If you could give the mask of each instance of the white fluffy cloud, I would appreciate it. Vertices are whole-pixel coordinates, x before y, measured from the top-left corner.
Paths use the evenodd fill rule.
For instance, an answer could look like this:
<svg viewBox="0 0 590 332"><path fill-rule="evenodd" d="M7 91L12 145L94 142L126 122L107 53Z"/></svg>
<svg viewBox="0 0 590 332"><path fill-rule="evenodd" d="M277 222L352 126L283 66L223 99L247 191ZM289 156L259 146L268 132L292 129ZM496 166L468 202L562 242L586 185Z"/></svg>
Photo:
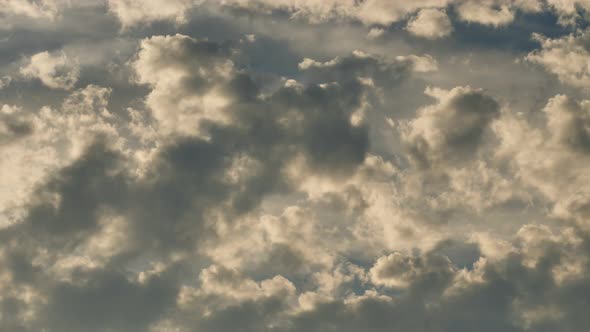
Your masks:
<svg viewBox="0 0 590 332"><path fill-rule="evenodd" d="M228 97L223 90L224 85L231 79L234 73L233 63L229 58L229 50L209 41L196 39L181 35L173 36L156 36L142 41L141 48L137 60L133 65L136 72L138 83L151 85L152 89L146 101L160 125L160 130L166 133L175 132L181 134L198 134L201 120L228 121L227 115L224 115L224 108L229 102Z"/></svg>
<svg viewBox="0 0 590 332"><path fill-rule="evenodd" d="M451 22L444 10L432 9L423 9L418 12L418 14L408 22L406 29L411 33L417 36L432 39L436 39L445 37L451 34L453 30Z"/></svg>
<svg viewBox="0 0 590 332"><path fill-rule="evenodd" d="M500 105L493 98L487 95L483 91L467 87L457 87L449 91L436 88L427 88L426 93L438 100L438 104L423 108L418 117L407 124L402 130L403 139L407 142L410 153L416 163L427 166L438 163L459 162L466 158L472 158L477 153L486 132L494 118L499 116Z"/></svg>
<svg viewBox="0 0 590 332"><path fill-rule="evenodd" d="M568 25L575 24L576 19L580 18L578 10L580 8L586 11L590 9L590 3L586 0L547 0L547 4L553 8L559 16L560 22L561 24Z"/></svg>
<svg viewBox="0 0 590 332"><path fill-rule="evenodd" d="M511 9L507 3L496 3L493 1L466 1L460 4L457 9L460 16L464 21L477 23L494 26L501 26L513 22L515 13Z"/></svg>
<svg viewBox="0 0 590 332"><path fill-rule="evenodd" d="M117 124L122 120L110 112L107 108L112 89L89 84L86 88L74 91L64 100L61 106L55 108L46 106L34 111L15 106L2 105L0 115L0 150L7 157L0 160L0 178L6 185L0 191L0 227L5 227L20 220L23 216L23 209L29 202L30 197L40 183L47 180L53 173L79 158L89 146L98 139L107 142L112 148L124 153L129 153L130 157L138 160L137 167L141 162L143 152L137 143L131 143L132 140L141 140L147 131L138 121L139 114L128 125L141 132L131 132L122 137L123 129ZM130 143L135 145L132 151L127 150ZM149 140L143 144L150 144Z"/></svg>
<svg viewBox="0 0 590 332"><path fill-rule="evenodd" d="M541 65L549 72L557 76L560 81L573 86L583 88L590 86L590 54L588 44L590 37L589 29L576 34L572 34L559 38L554 39L548 38L538 34L533 35L534 39L538 41L541 45L541 49L532 52L527 55L526 59L531 62Z"/></svg>
<svg viewBox="0 0 590 332"><path fill-rule="evenodd" d="M543 110L546 117L546 123L544 128L535 128L520 119L512 117L504 117L498 122L494 124L494 130L502 141L497 153L500 158L508 158L510 162L516 169L518 177L528 185L542 193L549 201L552 208L552 216L576 223L583 228L588 228L586 207L590 197L586 189L589 175L585 165L588 161L589 132L588 127L588 100L576 101L564 95L557 95L549 100Z"/></svg>
<svg viewBox="0 0 590 332"><path fill-rule="evenodd" d="M67 57L65 53L50 53L46 51L33 55L26 66L21 67L20 72L25 78L32 79L39 79L45 86L55 89L61 89L68 90L74 87L79 77L79 66L77 60Z"/></svg>

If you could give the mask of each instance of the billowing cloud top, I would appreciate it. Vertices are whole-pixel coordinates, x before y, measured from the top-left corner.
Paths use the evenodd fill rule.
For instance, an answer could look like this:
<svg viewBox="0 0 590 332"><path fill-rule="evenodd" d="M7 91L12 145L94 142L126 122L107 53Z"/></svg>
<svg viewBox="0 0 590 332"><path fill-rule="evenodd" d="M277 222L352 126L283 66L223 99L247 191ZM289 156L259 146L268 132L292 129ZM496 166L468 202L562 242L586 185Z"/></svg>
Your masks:
<svg viewBox="0 0 590 332"><path fill-rule="evenodd" d="M590 77L590 2L579 0L80 0L0 0L0 332L132 332L247 331L302 332L324 331L485 332L590 331Z"/></svg>

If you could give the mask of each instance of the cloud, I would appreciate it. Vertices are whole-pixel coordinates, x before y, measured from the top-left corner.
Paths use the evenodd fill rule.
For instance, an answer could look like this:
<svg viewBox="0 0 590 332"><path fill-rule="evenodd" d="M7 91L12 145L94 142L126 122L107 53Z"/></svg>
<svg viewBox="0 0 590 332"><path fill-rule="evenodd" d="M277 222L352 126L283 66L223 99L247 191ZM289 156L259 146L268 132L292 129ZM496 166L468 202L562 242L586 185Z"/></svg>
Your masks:
<svg viewBox="0 0 590 332"><path fill-rule="evenodd" d="M346 331L354 331L361 329L372 331L383 331L392 327L414 331L420 331L435 325L443 331L466 331L476 327L483 331L493 331L500 329L507 331L524 331L528 329L542 329L560 325L572 331L587 323L579 310L568 311L548 303L540 304L538 300L552 296L560 303L569 302L578 296L572 290L582 291L587 285L587 280L579 270L564 284L555 283L563 266L559 262L567 256L580 258L584 251L583 246L567 233L555 234L550 231L531 225L522 228L515 241L522 241L522 249L498 261L481 258L472 269L456 269L449 265L449 261L443 257L436 258L431 252L419 257L394 254L380 258L372 271L381 271L384 276L398 275L407 277L404 284L407 291L391 296L379 296L370 292L342 301L334 301L318 305L312 310L303 312L294 318L292 327L285 331L318 331L328 327ZM528 265L527 260L534 252L535 258L536 265ZM490 300L494 303L494 310L489 310ZM400 275L395 273L395 267L399 267ZM531 284L531 280L537 280L538 284ZM427 317L425 321L416 317ZM394 280L387 278L378 280Z"/></svg>
<svg viewBox="0 0 590 332"><path fill-rule="evenodd" d="M22 332L99 331L353 331L509 331L586 331L590 325L585 296L590 290L590 190L590 105L584 87L585 31L572 32L586 20L583 1L525 0L324 1L308 0L149 1L83 0L74 4L58 0L49 16L35 16L43 2L12 3L32 12L0 11L1 48L0 83L0 331ZM538 51L512 41L513 36L543 34ZM483 25L441 43L464 22ZM568 63L540 61L553 51ZM559 79L550 78L529 63L540 64ZM561 75L549 69L566 65Z"/></svg>
<svg viewBox="0 0 590 332"><path fill-rule="evenodd" d="M77 60L68 58L65 53L50 53L46 51L31 56L28 64L20 69L21 74L26 78L31 79L38 79L46 86L53 89L60 89L69 90L74 87L79 77L80 69Z"/></svg>
<svg viewBox="0 0 590 332"><path fill-rule="evenodd" d="M230 101L222 86L228 83L234 73L234 66L229 57L231 50L215 43L204 40L198 40L182 35L173 36L155 36L142 41L141 50L133 66L137 75L137 83L147 84L153 87L146 101L147 105L152 109L154 116L159 123L161 130L167 133L172 131L182 134L194 134L198 132L200 121L205 120L222 122L229 121L223 110Z"/></svg>
<svg viewBox="0 0 590 332"><path fill-rule="evenodd" d="M286 1L248 0L230 0L223 3L225 5L258 12L268 13L277 10L287 12L293 19L304 19L314 23L330 21L347 20L358 21L368 26L375 25L387 26L401 21L414 14L418 13L414 20L419 19L413 30L417 31L419 23L422 27L421 31L425 31L426 26L432 26L435 22L446 31L452 31L450 20L446 16L441 15L445 9L452 7L457 11L459 19L466 21L494 27L504 26L513 22L517 11L536 13L545 10L554 10L565 15L575 15L575 5L585 5L574 0L568 2L550 1L548 8L541 0L487 0L483 1L461 0L424 0L409 2L391 2L380 0L372 0L359 2L351 1L324 1L308 0ZM428 33L430 37L434 33Z"/></svg>
<svg viewBox="0 0 590 332"><path fill-rule="evenodd" d="M5 88L9 86L12 80L12 77L10 76L4 76L0 78L0 90Z"/></svg>
<svg viewBox="0 0 590 332"><path fill-rule="evenodd" d="M48 301L25 305L39 307L29 325L41 324L55 330L87 324L87 329L141 330L173 308L169 300L180 292L180 282L173 278L154 286L141 280L158 280L176 264L189 269L188 261L204 265L207 259L226 257L222 250L213 250L241 219L254 215L265 197L275 193L317 191L315 180L335 185L346 180L361 183L361 179L391 173L390 166L376 158L368 158L368 137L366 122L354 120L358 109L370 110L364 96L381 84L391 84L386 78L396 74L400 81L409 75L419 57L387 60L359 53L302 70L312 80L307 84L289 82L264 95L248 73L235 68L233 49L222 44L176 35L145 39L132 65L136 72L138 83L146 84L150 90L145 100L151 114L142 114L129 109L129 118L108 111L108 101L113 89L91 85L71 93L58 108L43 107L38 114L30 115L35 130L13 147L22 155L15 165L29 158L28 149L47 148L49 153L40 160L36 184L22 183L25 194L20 205L25 211L1 231L24 239L7 249L8 259L21 255L31 262L31 278L44 278L48 281L35 287ZM245 310L260 301L279 302L284 290L294 298L295 287L277 272L291 275L298 265L302 274L310 271L303 263L321 251L289 244L302 221L301 215L290 211L285 217L292 224L292 233L276 234L255 265L266 273L268 281L257 283L243 276L246 289L240 297ZM226 118L200 116L218 110L216 103L181 110L194 117L193 128L184 121L169 121L170 112L177 111L176 102L206 96L215 88L226 98ZM109 320L93 320L90 314L92 308L103 311L112 298L114 286L127 295L128 301L108 313ZM133 317L118 314L152 296L168 298L159 305L144 307ZM362 210L362 197L351 187L341 203L336 196L329 204L345 204L356 201L359 207L349 210L353 215ZM212 330L224 320L225 310L222 306L212 317L200 319L202 324ZM228 297L220 291L226 286L207 283L205 277L202 291L218 289L208 296ZM164 94L181 87L177 99ZM77 308L76 318L66 316L73 305ZM331 259L326 257L316 266L329 266ZM266 225L268 233L276 232L276 226ZM228 303L228 310L236 306L236 298ZM321 83L327 79L337 79L338 83ZM137 262L140 271L128 267ZM122 277L122 273L134 275L131 279ZM113 245L124 238L125 245ZM143 319L145 313L154 320ZM244 267L243 261L233 266Z"/></svg>
<svg viewBox="0 0 590 332"><path fill-rule="evenodd" d="M41 313L42 319L47 323L46 327L51 331L56 331L73 328L91 331L101 331L108 329L134 331L143 331L147 328L162 315L166 308L174 304L177 290L165 277L155 276L142 281L129 281L124 275L108 272L94 273L86 285L80 286L67 283L55 285L50 294L50 302L45 311ZM102 312L102 319L96 316L97 311Z"/></svg>
<svg viewBox="0 0 590 332"><path fill-rule="evenodd" d="M505 26L513 22L517 12L536 13L547 11L555 12L559 17L560 23L565 25L574 24L579 15L575 8L586 8L587 4L583 1L573 0L551 0L544 2L540 0L487 0L483 1L461 0L422 0L410 2L391 2L380 0L354 1L350 0L340 1L333 0L325 1L311 0L281 1L259 0L226 0L221 2L204 0L193 1L189 0L178 0L163 2L156 0L141 2L134 0L108 0L109 10L118 17L124 28L160 21L170 21L180 24L186 23L188 13L195 9L211 8L237 10L266 15L280 13L284 13L294 20L301 20L313 23L351 21L359 22L367 26L390 26L422 11L433 13L452 8L457 11L459 20L495 27ZM431 16L420 19L424 22L436 20L448 31L452 31L449 20L437 14L436 18ZM431 32L427 38L433 39ZM422 23L423 30L426 23Z"/></svg>
<svg viewBox="0 0 590 332"><path fill-rule="evenodd" d="M456 2L456 9L460 19L466 22L475 23L496 27L506 26L514 21L518 12L531 13L538 13L550 9L546 7L544 2L537 0L488 0L480 1L466 0Z"/></svg>
<svg viewBox="0 0 590 332"><path fill-rule="evenodd" d="M360 4L356 15L360 20L362 22L366 24L377 24L388 25L399 20L408 14L420 8L427 7L445 7L449 2L445 0L422 0L409 3L397 3L392 6L387 1L377 0L372 1L367 1Z"/></svg>
<svg viewBox="0 0 590 332"><path fill-rule="evenodd" d="M550 100L544 110L548 117L548 128L551 132L556 143L584 153L590 152L590 101L584 100L580 102L576 102L564 95L558 95Z"/></svg>
<svg viewBox="0 0 590 332"><path fill-rule="evenodd" d="M533 51L526 56L527 61L541 65L547 71L557 76L560 81L575 87L583 88L587 87L590 81L590 67L588 45L588 30L555 39L547 38L538 34L534 34L533 38L541 44L541 49Z"/></svg>
<svg viewBox="0 0 590 332"><path fill-rule="evenodd" d="M382 0L370 0L361 2L357 2L348 0L344 1L320 1L314 0L280 1L256 0L251 1L245 0L231 0L224 3L225 4L253 10L275 9L288 11L293 18L303 18L313 22L318 22L337 19L350 19L362 22L367 25L389 25L402 19L407 15L421 8L443 8L452 1L448 0L421 0L410 2L390 2Z"/></svg>
<svg viewBox="0 0 590 332"><path fill-rule="evenodd" d="M372 39L376 39L382 36L385 32L385 30L380 28L371 28L369 31L368 35L367 33L367 38Z"/></svg>
<svg viewBox="0 0 590 332"><path fill-rule="evenodd" d="M28 119L21 115L22 112L16 106L3 105L0 111L0 145L8 144L15 140L28 135L32 132L32 125Z"/></svg>
<svg viewBox="0 0 590 332"><path fill-rule="evenodd" d="M350 80L362 80L368 78L364 84L394 84L399 83L408 77L412 71L419 72L429 72L438 70L438 65L435 59L429 55L418 56L416 55L398 56L394 58L379 57L359 50L354 50L350 56L342 57L338 57L322 63L309 58L306 58L298 64L299 69L304 71L319 82L329 83L332 82L340 82Z"/></svg>
<svg viewBox="0 0 590 332"><path fill-rule="evenodd" d="M493 120L499 116L500 108L498 102L480 90L469 87L457 87L447 91L435 88L426 89L427 94L438 100L438 104L426 107L421 110L419 116L405 125L402 131L402 136L407 146L409 154L414 162L427 167L440 162L459 162L476 154L482 143L486 131Z"/></svg>
<svg viewBox="0 0 590 332"><path fill-rule="evenodd" d="M527 123L518 118L504 117L494 125L494 129L501 142L497 154L499 158L509 160L511 165L516 168L518 176L527 185L537 190L548 200L552 210L552 216L557 217L569 222L577 223L580 227L585 228L586 222L584 218L585 205L588 200L588 193L585 189L587 173L583 165L588 160L587 141L587 111L586 107L587 101L576 101L564 95L557 95L549 100L543 109L545 116L545 122L542 128L533 128Z"/></svg>
<svg viewBox="0 0 590 332"><path fill-rule="evenodd" d="M21 218L27 199L37 184L45 180L48 175L78 158L96 137L110 137L114 143L117 137L117 132L112 121L113 117L106 108L111 89L91 85L83 89L75 91L64 101L62 107L55 109L44 107L34 114L21 107L3 105L2 110L3 143L0 148L7 157L0 161L3 182L9 184L10 190L0 190L0 210L3 214L2 227Z"/></svg>
<svg viewBox="0 0 590 332"><path fill-rule="evenodd" d="M590 5L587 1L581 0L548 0L547 3L558 13L559 17L559 23L563 25L570 25L575 24L576 20L580 18L580 14L577 9L582 9L587 11L590 7Z"/></svg>
<svg viewBox="0 0 590 332"><path fill-rule="evenodd" d="M45 18L54 19L58 12L58 2L55 0L5 0L1 3L0 14L23 16L34 18Z"/></svg>
<svg viewBox="0 0 590 332"><path fill-rule="evenodd" d="M379 258L373 267L370 271L372 282L377 285L382 285L395 288L403 288L408 287L410 283L414 282L425 274L429 274L430 279L434 273L453 274L454 267L451 262L443 257L409 257L399 253L393 253L391 255Z"/></svg>
<svg viewBox="0 0 590 332"><path fill-rule="evenodd" d="M368 142L365 124L351 122L352 114L361 106L364 90L373 88L352 76L342 84L285 85L266 97L259 96L257 85L246 74L234 69L231 59L232 51L222 45L178 35L146 39L133 65L140 83L146 83L152 89L145 101L153 112L157 133L148 138L155 147L146 158L135 159L143 137L136 137L126 127L140 126L135 122L136 111L131 110L129 121L107 109L111 89L90 85L69 95L58 110L45 107L37 114L31 115L35 128L29 139L14 147L22 156L15 164L23 162L29 156L26 149L49 149L39 172L40 185L22 184L25 191L33 194L20 204L26 208L23 218L6 226L5 232L32 239L15 245L14 251L21 251L54 282L39 290L49 299L36 315L37 322L55 330L86 323L88 329L143 329L150 322L139 317L127 320L116 311L109 312L109 321L95 321L88 315L92 308L103 309L112 299L107 290L117 285L130 299L119 308L124 311L138 301L144 302L152 290L151 286L124 279L110 266L120 259L119 269L134 260L150 257L168 262L171 257L188 255L216 238L225 221L213 222L212 216L234 219L255 209L264 197L272 192L297 189L295 182L314 175L338 180L350 177L365 161ZM175 107L152 102L155 91L170 91L171 87L184 87L182 99L201 98L217 87L233 107L228 110L227 121L195 117L195 129L202 129L203 138L198 131L178 131L184 123L169 120L156 112L172 111ZM394 70L375 61L361 66L364 75ZM289 175L288 166L302 160L306 174ZM99 293L105 297L87 306L78 303ZM144 311L156 320L165 304ZM321 75L345 77L330 71L344 71L344 68L324 68ZM290 249L276 245L278 258L289 256ZM260 285L263 289L285 281L277 277ZM69 319L63 314L76 305L77 319ZM113 242L126 237L126 246L113 247ZM143 163L141 172L133 173L137 162ZM198 115L199 109L186 109L188 115ZM176 283L161 286L174 292ZM202 112L208 111L216 105L204 104ZM46 254L36 251L42 247L51 249ZM74 283L75 275L85 281L81 284ZM135 129L144 133L146 126Z"/></svg>
<svg viewBox="0 0 590 332"><path fill-rule="evenodd" d="M367 106L364 97L367 90L374 89L370 81L385 82L393 77L403 80L413 69L423 71L433 70L434 58L413 56L389 60L381 59L358 51L349 56L322 63L306 58L298 67L317 84L305 86L290 80L282 87L266 96L261 95L259 87L248 77L235 68L231 48L204 40L198 40L185 36L177 35L164 37L154 37L144 40L137 59L133 64L138 76L138 82L150 85L152 89L146 100L163 134L177 134L206 136L211 134L207 128L216 126L245 130L262 120L248 110L253 107L291 110L285 113L268 113L265 122L277 124L276 128L268 128L269 132L261 132L257 135L275 135L275 144L286 144L300 148L306 163L317 170L327 165L345 168L349 165L360 165L364 159L368 143L365 124L355 122L354 118ZM333 95L340 97L332 100Z"/></svg>
<svg viewBox="0 0 590 332"><path fill-rule="evenodd" d="M453 32L453 28L450 19L443 10L433 9L421 9L417 15L409 21L406 27L407 30L414 35L429 39L436 39L448 36Z"/></svg>
<svg viewBox="0 0 590 332"><path fill-rule="evenodd" d="M514 19L514 13L507 3L503 3L497 4L492 1L465 1L456 8L461 19L467 22L473 22L481 24L494 26L497 27L511 23Z"/></svg>
<svg viewBox="0 0 590 332"><path fill-rule="evenodd" d="M145 23L149 23L157 21L170 20L180 24L186 22L186 13L193 5L193 0L175 0L169 1L151 0L147 1L129 0L108 0L108 5L110 12L117 16L124 28L135 26Z"/></svg>

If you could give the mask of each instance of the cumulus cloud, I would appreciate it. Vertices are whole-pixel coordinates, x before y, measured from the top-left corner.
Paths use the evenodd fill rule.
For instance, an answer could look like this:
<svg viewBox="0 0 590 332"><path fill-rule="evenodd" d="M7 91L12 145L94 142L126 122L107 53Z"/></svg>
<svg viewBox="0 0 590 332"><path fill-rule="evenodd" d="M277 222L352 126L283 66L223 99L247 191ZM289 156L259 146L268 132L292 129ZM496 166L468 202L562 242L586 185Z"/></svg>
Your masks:
<svg viewBox="0 0 590 332"><path fill-rule="evenodd" d="M513 22L518 12L531 13L538 13L548 9L543 1L537 0L487 0L479 1L465 0L456 2L456 9L460 19L467 22L476 23L496 27L504 26Z"/></svg>
<svg viewBox="0 0 590 332"><path fill-rule="evenodd" d="M29 228L38 242L50 246L62 254L39 257L31 253L52 277L67 280L69 274L81 271L100 288L102 283L118 282L118 275L106 270L105 281L101 276L108 262L115 257L146 250L157 255L188 252L207 234L216 235L221 224L211 223L208 217L220 213L219 218L236 217L256 207L264 195L275 190L291 187L288 165L301 160L309 175L297 174L297 181L314 174L343 180L364 163L368 141L365 124L351 122L352 114L361 106L363 90L373 88L352 77L342 86L335 84L286 85L266 98L261 97L254 82L246 75L234 70L231 60L231 51L218 44L178 35L146 39L133 65L137 72L139 82L148 84L152 90L145 101L153 113L158 134L154 138L162 144L146 162L145 172L136 177L124 165L133 165L128 149L138 142L123 130L124 120L106 109L110 89L93 86L73 92L58 111L45 108L33 118L42 117L43 127L29 143L55 148L51 152L57 155L65 149L69 158L55 159L56 166L66 166L47 175L47 185L35 190L29 211L22 221L8 227L9 231ZM200 109L186 108L187 115L196 116L192 127L182 127L187 121L168 121L165 112L176 108L152 102L154 91L169 91L176 87L184 87L182 99L202 98L216 87L233 107L227 112L227 120L199 116ZM92 289L66 284L63 288L49 289L51 326L56 329L83 323L63 319L61 304L67 302L66 295L81 299L90 296ZM93 329L114 328L142 329L128 324L113 313L110 325L91 323ZM142 294L144 286L130 281L120 286L129 290L131 299ZM364 64L362 69L368 75L393 69L374 63ZM128 239L129 247L113 250L112 244L122 231ZM330 71L343 71L337 67L323 70L323 75L331 76ZM217 110L209 104L203 104L203 112ZM65 249L73 246L75 254L67 255ZM81 305L79 318L88 314ZM203 137L194 137L203 126ZM169 220L165 230L160 220ZM164 191L171 199L162 201ZM73 189L88 188L83 194ZM261 131L266 122L274 124ZM182 240L176 237L182 229ZM190 199L178 201L178 196Z"/></svg>
<svg viewBox="0 0 590 332"><path fill-rule="evenodd" d="M163 122L152 106L163 146L150 158L144 175L136 178L125 169L134 155L126 154L130 143L122 137L122 120L105 109L110 89L91 86L70 95L56 114L46 107L40 115L46 117L44 126L55 126L55 132L45 129L38 134L52 141L36 138L47 148L56 140L55 155L63 147L67 147L73 157L62 169L51 173L46 186L36 189L24 220L8 227L7 232L29 229L37 244L50 246L60 254L50 253L46 256L31 255L52 277L62 280L72 273L83 272L96 289L78 285L49 285L48 293L51 305L37 317L40 321L50 320L49 326L55 330L88 322L90 329L143 329L138 320L125 321L113 311L108 324L87 321L87 306L77 305L80 312L76 321L65 318L65 303L76 302L99 292L110 302L109 290L113 282L129 292L129 303L123 303L121 308L133 307L135 298L142 299L144 292L152 292L150 283L124 281L105 266L112 258L146 250L159 256L190 251L206 234L215 235L221 225L209 222L207 216L223 213L219 217L235 217L254 208L265 194L281 186L290 187L288 176L285 180L280 172L295 158L302 158L309 172L341 177L346 176L364 162L367 146L366 127L350 123L351 114L359 107L363 85L355 80L346 87L315 85L303 88L284 86L269 99L261 99L254 84L247 76L234 71L221 45L178 35L170 37L156 37L146 40L135 64L141 82L153 83L152 90L162 89L156 82L158 72L179 75L171 78L171 84L181 84L174 80L194 83L185 87L187 96L203 97L212 85L218 87L234 105L228 122L205 119L194 122L196 128L203 122L209 126L205 138L176 136L194 136L194 132L175 132L181 122ZM129 246L123 250L113 250L111 244L121 231L127 237ZM191 67L189 59L194 59L193 66L209 59L214 66ZM261 121L271 121L274 125L260 132ZM227 65L228 70L219 70L215 64ZM65 254L68 247L75 248L72 255ZM165 191L171 200L161 200ZM165 230L160 220L169 220ZM73 188L87 188L83 194ZM56 141L66 138L68 145ZM261 284L272 287L275 281ZM155 320L158 312L149 311ZM178 201L177 197L187 197L186 201ZM178 231L183 233L182 239L177 237ZM100 248L100 252L93 252L91 248Z"/></svg>
<svg viewBox="0 0 590 332"><path fill-rule="evenodd" d="M79 66L76 59L68 58L65 53L50 53L46 51L33 55L26 66L21 67L20 72L25 78L32 79L38 79L49 88L69 90L74 87L79 77Z"/></svg>
<svg viewBox="0 0 590 332"><path fill-rule="evenodd" d="M451 34L453 30L450 19L443 10L433 9L421 9L417 15L409 21L406 27L407 30L414 35L425 38L432 39L436 39L445 37Z"/></svg>
<svg viewBox="0 0 590 332"><path fill-rule="evenodd" d="M457 8L458 13L463 21L472 22L494 26L501 26L510 23L514 20L514 11L510 8L508 3L504 3L500 2L499 4L492 0L493 1L466 1L460 4Z"/></svg>
<svg viewBox="0 0 590 332"><path fill-rule="evenodd" d="M559 38L554 39L548 38L538 34L534 34L533 38L541 44L541 49L533 51L526 56L527 61L541 65L549 72L557 76L560 81L573 86L582 88L586 88L590 82L590 67L588 46L589 34L588 29L576 34L572 34Z"/></svg>
<svg viewBox="0 0 590 332"><path fill-rule="evenodd" d="M385 1L377 0L361 2L356 15L361 21L367 24L380 24L387 25L399 20L406 15L420 8L427 7L445 7L450 1L442 0L423 0L411 2L400 2L393 5Z"/></svg>
<svg viewBox="0 0 590 332"><path fill-rule="evenodd" d="M502 158L511 158L510 163L517 169L518 175L526 184L540 191L549 201L552 208L552 216L560 218L566 221L577 223L579 227L586 228L585 209L589 197L586 188L587 171L583 165L588 160L587 141L587 100L577 101L563 95L557 95L549 100L543 110L546 117L546 122L542 128L532 128L531 125L517 118L507 117L494 124L494 130L502 142L497 155Z"/></svg>
<svg viewBox="0 0 590 332"><path fill-rule="evenodd" d="M551 99L544 110L548 117L548 129L551 130L553 138L556 143L584 153L590 152L590 101L586 100L579 102L574 101L564 95L558 95Z"/></svg>
<svg viewBox="0 0 590 332"><path fill-rule="evenodd" d="M500 329L507 331L520 331L558 325L572 331L586 324L580 310L568 306L565 310L554 303L566 303L572 299L571 287L581 290L588 286L586 279L582 274L574 273L573 278L562 284L557 282L561 267L559 261L570 255L574 257L582 253L581 244L567 233L557 234L531 225L522 228L515 241L523 244L522 249L497 262L482 258L470 270L453 268L447 258L434 256L430 253L417 257L395 254L380 258L371 271L383 277L375 279L380 282L395 280L393 276L409 278L403 283L408 290L400 295L390 297L369 292L348 301L334 301L319 305L313 310L302 313L294 319L294 326L286 331L320 331L322 327L329 326L346 331L354 331L367 328L371 331L379 331L394 327L417 331L428 329L432 324L444 331L478 329L484 331L493 331ZM554 296L555 302L539 304L538 299ZM537 254L534 265L528 265L527 260L533 252ZM542 276L547 277L537 284L530 284L531 278ZM490 299L495 302L494 311L487 310ZM415 317L428 317L426 322ZM559 242L566 238L573 242ZM573 323L573 318L582 320ZM540 262L547 262L546 267Z"/></svg>
<svg viewBox="0 0 590 332"><path fill-rule="evenodd" d="M403 138L407 145L410 155L416 163L426 166L441 162L455 162L470 158L477 152L482 143L484 136L492 121L499 116L500 108L498 102L480 90L469 87L457 87L451 90L444 90L436 88L430 88L426 90L427 94L438 100L438 104L423 108L418 117L405 125L402 131Z"/></svg>
<svg viewBox="0 0 590 332"><path fill-rule="evenodd" d="M19 220L23 213L22 209L35 186L47 176L58 169L78 158L93 140L96 136L113 138L112 142L116 141L117 132L113 124L113 118L106 108L111 89L91 85L83 89L73 92L58 109L44 107L35 113L30 112L21 107L6 105L2 106L1 145L2 152L6 154L7 158L3 158L0 164L2 171L2 181L11 185L0 191L0 209L3 213L2 226L6 225Z"/></svg>
<svg viewBox="0 0 590 332"><path fill-rule="evenodd" d="M0 9L0 29L10 34L0 40L0 264L0 330L24 332L98 331L126 332L195 331L416 331L463 332L586 331L590 325L586 297L590 288L590 167L590 102L584 96L586 31L571 32L584 18L584 2L551 0L295 1L240 0L214 1L52 1L57 11L45 16L35 10L52 10L49 2L9 2L9 11ZM466 27L455 20L483 25L446 43L408 38L406 32L425 39L439 39ZM531 52L505 37L526 38L535 31L554 37L537 37L541 48ZM559 78L550 79L521 58L526 57ZM562 21L537 25L552 10ZM96 47L112 51L88 53ZM23 63L20 54L34 55ZM34 54L41 49L64 50Z"/></svg>
<svg viewBox="0 0 590 332"><path fill-rule="evenodd" d="M444 257L414 257L408 256L398 253L393 254L379 258L370 271L372 282L378 285L383 285L388 287L401 288L408 287L412 282L416 282L418 278L425 274L440 273L447 273L452 274L454 267L450 261Z"/></svg>
<svg viewBox="0 0 590 332"><path fill-rule="evenodd" d="M151 85L153 87L146 101L147 105L152 109L154 117L159 121L161 130L168 132L174 131L183 134L193 134L198 132L201 120L227 121L227 115L224 115L224 108L230 101L230 97L223 89L223 85L230 81L234 73L233 63L229 57L231 50L215 43L204 40L198 40L182 35L174 36L156 36L142 41L141 51L133 65L136 72L138 83Z"/></svg>
<svg viewBox="0 0 590 332"><path fill-rule="evenodd" d="M579 8L588 11L586 10L590 9L590 5L587 1L581 0L548 0L547 4L553 8L559 16L559 22L564 25L570 25L575 24L576 20L580 18Z"/></svg>
<svg viewBox="0 0 590 332"><path fill-rule="evenodd" d="M367 36L367 38L372 39L376 39L382 36L385 32L385 30L380 28L371 28L368 33Z"/></svg>

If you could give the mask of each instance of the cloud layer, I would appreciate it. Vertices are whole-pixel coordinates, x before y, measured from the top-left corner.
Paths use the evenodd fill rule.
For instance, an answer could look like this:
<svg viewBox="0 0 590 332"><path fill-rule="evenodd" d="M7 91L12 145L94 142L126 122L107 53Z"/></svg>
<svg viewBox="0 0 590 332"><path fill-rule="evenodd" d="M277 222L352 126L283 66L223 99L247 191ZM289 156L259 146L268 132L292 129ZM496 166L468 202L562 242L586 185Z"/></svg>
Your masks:
<svg viewBox="0 0 590 332"><path fill-rule="evenodd" d="M590 329L588 294L590 290L590 119L587 2L558 0L285 1L249 0L206 1L59 0L0 2L0 82L0 332L36 332L307 331L576 332Z"/></svg>

